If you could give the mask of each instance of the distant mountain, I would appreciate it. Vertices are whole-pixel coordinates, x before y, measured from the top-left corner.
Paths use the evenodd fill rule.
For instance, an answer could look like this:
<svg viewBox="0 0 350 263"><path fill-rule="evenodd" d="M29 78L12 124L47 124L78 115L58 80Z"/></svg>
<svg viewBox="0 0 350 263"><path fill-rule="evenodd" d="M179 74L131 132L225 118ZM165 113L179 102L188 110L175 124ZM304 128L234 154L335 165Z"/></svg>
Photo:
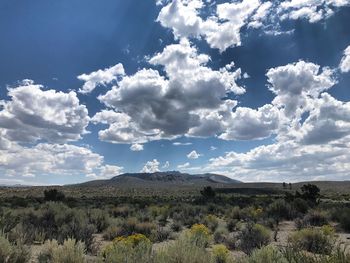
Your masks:
<svg viewBox="0 0 350 263"><path fill-rule="evenodd" d="M119 175L107 180L95 180L76 185L79 186L93 187L108 186L119 186L142 187L147 187L159 185L170 185L189 186L194 185L198 186L211 185L223 185L240 183L240 181L232 179L228 177L222 175L209 173L201 174L194 174L182 173L178 171L169 171L165 172L143 173L127 173Z"/></svg>

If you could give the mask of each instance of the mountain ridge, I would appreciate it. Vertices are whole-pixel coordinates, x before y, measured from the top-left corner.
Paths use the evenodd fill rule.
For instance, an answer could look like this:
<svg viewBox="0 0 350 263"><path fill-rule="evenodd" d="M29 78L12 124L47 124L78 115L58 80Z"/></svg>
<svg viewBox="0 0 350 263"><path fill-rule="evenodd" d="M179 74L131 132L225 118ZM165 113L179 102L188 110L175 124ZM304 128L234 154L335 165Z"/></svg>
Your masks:
<svg viewBox="0 0 350 263"><path fill-rule="evenodd" d="M178 171L168 171L164 172L144 173L126 173L113 177L109 179L99 180L94 180L78 184L76 186L92 186L96 187L103 186L112 186L121 185L136 186L148 186L156 184L169 185L211 185L226 184L224 185L241 183L241 181L235 180L223 175L213 173L193 174L186 173L182 173Z"/></svg>

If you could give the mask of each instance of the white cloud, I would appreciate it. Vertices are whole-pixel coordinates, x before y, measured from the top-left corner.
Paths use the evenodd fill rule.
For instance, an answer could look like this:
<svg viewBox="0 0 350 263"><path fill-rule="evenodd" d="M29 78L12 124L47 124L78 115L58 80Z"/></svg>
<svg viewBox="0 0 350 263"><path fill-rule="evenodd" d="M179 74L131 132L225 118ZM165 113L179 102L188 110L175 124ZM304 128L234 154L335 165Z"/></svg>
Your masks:
<svg viewBox="0 0 350 263"><path fill-rule="evenodd" d="M162 76L156 69L142 69L130 76L126 76L104 95L99 96L99 100L105 104L109 109L97 113L91 120L96 123L100 122L106 124L110 124L108 128L99 132L99 136L101 140L117 143L142 143L153 140L166 139L173 139L184 135L205 137L218 135L222 133L224 118L230 115L231 110L237 103L231 100L223 100L229 93L242 94L246 91L235 83L241 76L241 69L233 70L233 64L218 70L213 70L206 65L210 59L206 54L198 54L196 49L188 40L182 39L180 43L167 46L162 52L155 55L149 59L150 64L163 66L166 76Z"/></svg>
<svg viewBox="0 0 350 263"><path fill-rule="evenodd" d="M187 157L187 158L192 159L198 159L201 155L202 157L202 155L198 153L194 150L188 154Z"/></svg>
<svg viewBox="0 0 350 263"><path fill-rule="evenodd" d="M53 90L43 90L43 86L34 84L31 80L25 80L20 86L8 89L9 100L0 101L0 132L2 137L10 141L21 142L28 142L32 143L37 141L60 142L74 141L80 139L83 134L87 133L86 128L89 122L88 110L85 106L80 104L79 100L76 93L72 91L68 93L60 92Z"/></svg>
<svg viewBox="0 0 350 263"><path fill-rule="evenodd" d="M92 92L96 87L100 85L104 86L117 80L117 79L125 74L125 72L122 64L119 63L114 66L108 68L102 69L86 74L79 75L77 78L85 82L83 86L79 91L80 93L85 94Z"/></svg>
<svg viewBox="0 0 350 263"><path fill-rule="evenodd" d="M133 151L143 151L144 148L142 144L133 144L130 146L130 150Z"/></svg>
<svg viewBox="0 0 350 263"><path fill-rule="evenodd" d="M152 161L148 161L144 166L140 172L145 173L152 173L160 171L159 168L160 163L159 162L157 159L153 159Z"/></svg>
<svg viewBox="0 0 350 263"><path fill-rule="evenodd" d="M103 156L93 152L88 148L66 144L53 144L41 143L32 147L26 147L15 145L9 149L0 151L0 169L3 170L6 176L27 177L34 177L37 175L70 175L74 176L83 175L89 175L94 174L94 178L106 178L114 176L121 172L122 167L110 165L105 165Z"/></svg>
<svg viewBox="0 0 350 263"><path fill-rule="evenodd" d="M222 52L230 47L241 46L241 29L246 26L249 28L261 28L265 33L269 34L278 35L282 33L289 33L293 31L281 31L280 22L287 19L294 20L301 19L305 19L312 23L326 19L333 15L339 8L350 5L350 0L300 0L270 1L248 0L233 1L224 3L217 4L216 2L199 0L173 0L171 1L158 1L157 4L163 6L158 16L157 20L163 27L171 29L174 35L175 39L186 38L194 38L198 39L203 38L213 48L217 48Z"/></svg>
<svg viewBox="0 0 350 263"><path fill-rule="evenodd" d="M251 109L252 108L238 107L232 115L232 119L230 123L224 133L219 136L219 138L227 140L244 140L261 139L269 137L273 134L277 133L279 126L281 118L279 110L275 107L269 104L267 104L257 110Z"/></svg>
<svg viewBox="0 0 350 263"><path fill-rule="evenodd" d="M339 67L341 71L341 72L346 73L346 72L350 72L350 46L348 46L344 51L344 55L340 63Z"/></svg>
<svg viewBox="0 0 350 263"><path fill-rule="evenodd" d="M180 169L184 169L190 167L190 163L188 162L186 162L186 163L178 165L177 168Z"/></svg>
<svg viewBox="0 0 350 263"><path fill-rule="evenodd" d="M297 20L298 19L307 19L310 23L314 23L327 18L333 15L337 9L341 7L350 5L350 0L291 0L289 1L282 1L278 7L277 12L279 16L280 16L282 20L287 19Z"/></svg>
<svg viewBox="0 0 350 263"><path fill-rule="evenodd" d="M308 117L302 125L295 133L298 141L304 144L325 144L350 135L350 102L345 103L337 100L327 93L323 93L320 99L313 101L313 107Z"/></svg>
<svg viewBox="0 0 350 263"><path fill-rule="evenodd" d="M170 166L170 162L168 161L166 161L162 167L162 169L168 169Z"/></svg>
<svg viewBox="0 0 350 263"><path fill-rule="evenodd" d="M290 116L302 113L305 109L307 105L307 98L317 98L320 93L332 87L336 82L333 76L333 71L328 68L324 68L320 71L320 66L309 62L299 61L299 62L270 69L267 73L268 81L271 84L269 88L276 96L271 104L282 107L286 116Z"/></svg>
<svg viewBox="0 0 350 263"><path fill-rule="evenodd" d="M240 33L241 28L245 25L248 19L260 5L259 0L244 0L240 2L218 4L217 7L216 13L206 19L202 19L200 16L200 11L205 5L203 1L199 0L173 0L162 8L157 19L163 27L172 28L175 38L190 37L204 37L208 43L213 48L218 48L221 52L232 46L236 46L241 44ZM261 10L257 16L263 15L263 10Z"/></svg>
<svg viewBox="0 0 350 263"><path fill-rule="evenodd" d="M176 146L188 146L193 144L190 142L174 142L173 145Z"/></svg>

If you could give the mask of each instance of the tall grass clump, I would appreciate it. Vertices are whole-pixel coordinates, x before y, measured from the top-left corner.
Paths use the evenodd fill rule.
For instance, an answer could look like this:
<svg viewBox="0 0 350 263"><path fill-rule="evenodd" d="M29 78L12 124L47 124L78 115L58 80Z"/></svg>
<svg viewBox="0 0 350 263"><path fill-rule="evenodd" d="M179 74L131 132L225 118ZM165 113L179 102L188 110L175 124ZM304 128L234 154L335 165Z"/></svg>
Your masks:
<svg viewBox="0 0 350 263"><path fill-rule="evenodd" d="M85 245L81 242L77 241L73 239L66 239L62 245L59 245L57 241L55 240L45 242L44 247L42 251L38 257L38 262L41 263L84 263L85 261Z"/></svg>
<svg viewBox="0 0 350 263"><path fill-rule="evenodd" d="M9 242L9 241L4 234L0 233L0 263L25 263L29 261L30 257L30 253L29 249L25 246L20 244L13 244Z"/></svg>
<svg viewBox="0 0 350 263"><path fill-rule="evenodd" d="M119 237L114 240L113 239L113 243L104 248L100 256L101 262L112 263L121 263L119 262L128 263L137 263L141 262L148 263L152 262L152 244L150 240L145 236L141 234L135 234L125 237Z"/></svg>

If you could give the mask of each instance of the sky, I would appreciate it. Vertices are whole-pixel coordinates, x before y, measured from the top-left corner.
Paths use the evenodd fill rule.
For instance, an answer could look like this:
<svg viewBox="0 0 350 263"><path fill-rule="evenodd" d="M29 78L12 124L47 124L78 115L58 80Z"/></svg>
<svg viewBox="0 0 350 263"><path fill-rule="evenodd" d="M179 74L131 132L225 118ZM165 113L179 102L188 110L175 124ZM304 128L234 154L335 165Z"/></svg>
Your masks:
<svg viewBox="0 0 350 263"><path fill-rule="evenodd" d="M258 181L290 182L314 180L350 180L350 0L231 0L105 0L101 1L83 0L1 0L0 5L0 185L15 184L36 185L69 184L98 179L107 179L126 172L148 172L177 170L188 173L219 173L245 182Z"/></svg>

